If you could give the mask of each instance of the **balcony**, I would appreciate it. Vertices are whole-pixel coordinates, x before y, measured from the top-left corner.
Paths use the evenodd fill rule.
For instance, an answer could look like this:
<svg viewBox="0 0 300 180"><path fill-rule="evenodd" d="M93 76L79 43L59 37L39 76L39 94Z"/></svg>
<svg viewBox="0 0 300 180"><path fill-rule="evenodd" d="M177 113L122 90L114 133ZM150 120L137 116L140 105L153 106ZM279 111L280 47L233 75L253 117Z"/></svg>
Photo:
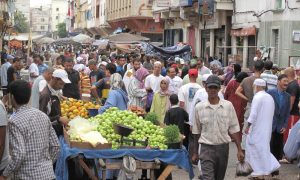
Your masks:
<svg viewBox="0 0 300 180"><path fill-rule="evenodd" d="M106 1L107 11L107 21L115 21L115 20L131 18L135 17L139 18L140 17L152 18L152 7L148 5L148 0L108 0Z"/></svg>
<svg viewBox="0 0 300 180"><path fill-rule="evenodd" d="M233 2L230 0L216 0L216 10L231 10L235 9L233 7Z"/></svg>

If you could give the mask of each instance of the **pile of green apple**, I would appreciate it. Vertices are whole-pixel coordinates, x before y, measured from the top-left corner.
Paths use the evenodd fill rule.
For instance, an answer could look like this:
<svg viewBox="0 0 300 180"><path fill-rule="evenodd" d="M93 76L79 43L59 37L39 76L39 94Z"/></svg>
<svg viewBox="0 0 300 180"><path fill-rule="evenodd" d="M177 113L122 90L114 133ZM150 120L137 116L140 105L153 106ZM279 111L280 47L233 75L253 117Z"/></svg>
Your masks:
<svg viewBox="0 0 300 180"><path fill-rule="evenodd" d="M114 107L109 109L104 113L91 118L88 120L98 125L97 126L97 131L99 131L103 137L105 137L108 141L108 142L112 143L112 148L117 149L120 145L119 141L121 137L114 132L113 125L115 123L124 125L133 128L134 130L128 137L128 139L133 139L137 140L144 141L148 138L148 145L152 148L167 149L167 146L165 144L165 139L163 131L161 127L155 125L148 121L145 121L142 117L138 117L135 113L126 110L124 111L120 110ZM136 146L141 146L142 144L137 143ZM131 143L126 145L132 145Z"/></svg>

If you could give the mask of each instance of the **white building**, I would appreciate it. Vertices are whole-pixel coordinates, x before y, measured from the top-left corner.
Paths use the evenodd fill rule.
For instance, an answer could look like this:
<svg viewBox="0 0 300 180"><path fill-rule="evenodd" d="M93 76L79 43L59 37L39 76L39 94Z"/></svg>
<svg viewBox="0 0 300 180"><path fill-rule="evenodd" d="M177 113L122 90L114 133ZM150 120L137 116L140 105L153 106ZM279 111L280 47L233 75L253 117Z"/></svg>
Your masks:
<svg viewBox="0 0 300 180"><path fill-rule="evenodd" d="M15 10L23 13L26 18L29 23L30 13L30 1L28 0L15 0L14 4L15 6Z"/></svg>
<svg viewBox="0 0 300 180"><path fill-rule="evenodd" d="M51 14L52 22L52 32L58 31L57 30L57 26L60 22L61 23L65 22L67 16L68 10L68 2L65 0L52 0Z"/></svg>
<svg viewBox="0 0 300 180"><path fill-rule="evenodd" d="M271 53L265 53L265 57L268 58L281 67L285 67L290 65L294 65L291 61L300 59L300 22L300 1L272 0L240 0L235 2L235 9L232 20L232 29L231 33L232 37L232 50L233 54L240 54L243 58L243 63L244 67L248 66L249 68L253 63L253 58L255 54L255 50L264 47L265 50ZM241 47L243 48L237 48L234 46Z"/></svg>
<svg viewBox="0 0 300 180"><path fill-rule="evenodd" d="M50 10L49 8L41 7L39 8L31 8L31 24L32 32L36 32L40 34L46 34L49 32L51 32L51 23Z"/></svg>

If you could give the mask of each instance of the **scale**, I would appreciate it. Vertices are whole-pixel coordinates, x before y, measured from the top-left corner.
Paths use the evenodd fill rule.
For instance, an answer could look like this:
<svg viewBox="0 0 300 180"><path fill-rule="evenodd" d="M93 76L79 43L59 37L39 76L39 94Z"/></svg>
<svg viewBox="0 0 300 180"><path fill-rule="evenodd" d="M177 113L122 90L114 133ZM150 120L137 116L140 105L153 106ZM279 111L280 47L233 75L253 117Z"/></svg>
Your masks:
<svg viewBox="0 0 300 180"><path fill-rule="evenodd" d="M121 137L122 138L118 141L120 144L120 148L144 148L148 146L148 136L145 141L144 141L133 139L125 138L127 137L131 134L134 129L130 127L123 125L114 123L113 125L114 131L115 133L120 135ZM136 143L139 143L144 145L144 147L142 146L136 146ZM129 146L128 145L124 145L124 143L129 143L133 144Z"/></svg>

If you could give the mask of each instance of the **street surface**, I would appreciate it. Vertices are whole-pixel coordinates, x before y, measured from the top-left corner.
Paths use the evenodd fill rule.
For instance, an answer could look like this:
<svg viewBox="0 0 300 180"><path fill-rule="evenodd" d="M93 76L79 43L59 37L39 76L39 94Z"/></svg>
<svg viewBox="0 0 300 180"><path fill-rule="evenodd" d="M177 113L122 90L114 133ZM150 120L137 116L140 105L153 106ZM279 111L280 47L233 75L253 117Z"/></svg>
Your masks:
<svg viewBox="0 0 300 180"><path fill-rule="evenodd" d="M228 165L226 175L225 180L234 180L232 179L239 180L248 180L248 177L235 177L236 164L237 160L236 153L236 147L234 143L231 143L230 146L230 152ZM282 165L280 169L280 174L278 178L278 179L283 180L296 180L297 178L297 174L300 172L296 164L296 162L293 163L295 164L282 164ZM173 180L188 180L188 173L183 170L177 169L175 170L174 170L172 174L173 176ZM195 166L194 171L196 175L194 179L196 180L199 174L198 168L196 167Z"/></svg>

